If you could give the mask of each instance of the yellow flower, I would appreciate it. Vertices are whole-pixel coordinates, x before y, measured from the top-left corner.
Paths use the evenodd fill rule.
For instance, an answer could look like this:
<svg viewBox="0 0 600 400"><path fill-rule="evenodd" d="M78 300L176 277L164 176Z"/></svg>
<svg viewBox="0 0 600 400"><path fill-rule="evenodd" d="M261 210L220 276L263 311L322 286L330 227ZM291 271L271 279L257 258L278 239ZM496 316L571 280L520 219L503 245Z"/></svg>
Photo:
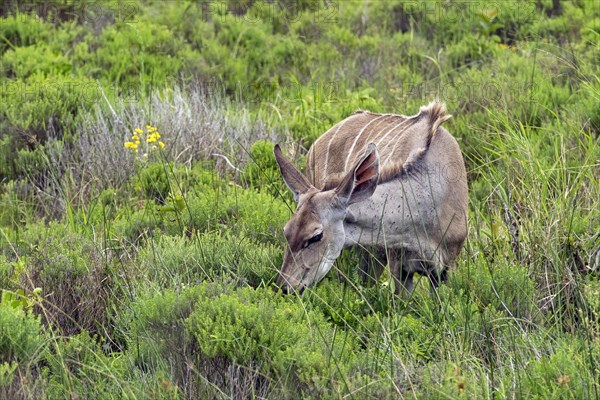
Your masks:
<svg viewBox="0 0 600 400"><path fill-rule="evenodd" d="M138 145L140 144L140 141L139 140L135 140L135 144Z"/></svg>
<svg viewBox="0 0 600 400"><path fill-rule="evenodd" d="M139 134L143 134L143 130L138 128L136 128L135 131L135 133Z"/></svg>
<svg viewBox="0 0 600 400"><path fill-rule="evenodd" d="M157 128L150 125L146 125L146 130L147 128L148 132L154 132L156 129Z"/></svg>
<svg viewBox="0 0 600 400"><path fill-rule="evenodd" d="M128 148L131 149L136 150L138 146L132 142L125 142L124 146L126 147L124 148Z"/></svg>
<svg viewBox="0 0 600 400"><path fill-rule="evenodd" d="M137 135L133 135L132 138L132 140L137 141L139 141L139 136Z"/></svg>
<svg viewBox="0 0 600 400"><path fill-rule="evenodd" d="M165 143L164 143L161 141L158 142L161 149L165 147Z"/></svg>
<svg viewBox="0 0 600 400"><path fill-rule="evenodd" d="M155 145L153 145L152 148L153 151L156 151L157 150L157 146Z"/></svg>
<svg viewBox="0 0 600 400"><path fill-rule="evenodd" d="M150 143L156 142L160 138L160 134L158 132L154 132L148 135L147 142Z"/></svg>

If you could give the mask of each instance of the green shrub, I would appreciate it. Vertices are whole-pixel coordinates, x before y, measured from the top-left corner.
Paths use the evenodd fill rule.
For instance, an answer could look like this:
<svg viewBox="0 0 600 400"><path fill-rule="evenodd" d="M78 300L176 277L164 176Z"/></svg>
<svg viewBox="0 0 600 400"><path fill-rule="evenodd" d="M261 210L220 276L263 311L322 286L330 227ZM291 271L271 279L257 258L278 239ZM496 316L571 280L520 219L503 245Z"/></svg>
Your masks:
<svg viewBox="0 0 600 400"><path fill-rule="evenodd" d="M34 45L36 43L47 41L51 36L51 24L41 19L29 14L22 13L20 14L2 16L2 24L0 24L0 36L2 39L0 42L0 53L4 54L7 48L16 48Z"/></svg>
<svg viewBox="0 0 600 400"><path fill-rule="evenodd" d="M535 281L529 275L527 269L518 265L501 265L488 269L483 267L475 268L459 268L454 274L449 286L457 292L464 291L481 307L492 306L495 310L507 312L511 317L527 321L537 320L540 316L535 314L537 306L536 289Z"/></svg>
<svg viewBox="0 0 600 400"><path fill-rule="evenodd" d="M374 310L368 298L364 297L362 291L353 290L352 286L337 282L334 271L330 272L333 277L325 280L312 290L306 293L307 306L322 313L327 321L342 328L359 331L368 331L372 326L364 326L365 322L364 317L370 314Z"/></svg>
<svg viewBox="0 0 600 400"><path fill-rule="evenodd" d="M257 189L267 189L273 196L277 196L287 192L287 189L280 176L279 170L275 160L273 152L274 146L272 142L264 140L259 140L252 144L250 151L250 156L251 160L246 165L243 170L241 176L241 180L248 185Z"/></svg>
<svg viewBox="0 0 600 400"><path fill-rule="evenodd" d="M8 260L4 253L0 253L0 288L8 289L12 289L10 284L11 278L13 278L14 270L13 266Z"/></svg>
<svg viewBox="0 0 600 400"><path fill-rule="evenodd" d="M447 49L447 55L450 65L455 68L458 68L466 66L471 67L488 59L494 56L498 46L496 41L484 37L474 36L465 36L458 42L450 44Z"/></svg>
<svg viewBox="0 0 600 400"><path fill-rule="evenodd" d="M154 200L160 204L164 204L173 190L171 182L168 175L169 166L158 163L150 163L142 167L139 173L139 182L144 197L149 200Z"/></svg>
<svg viewBox="0 0 600 400"><path fill-rule="evenodd" d="M48 344L48 336L43 328L39 317L23 307L21 302L12 302L7 300L12 296L7 296L7 293L0 290L2 297L0 304L0 398L15 398L21 384L20 379L35 379L35 366L43 359L43 355ZM33 393L38 384L33 381L29 388Z"/></svg>
<svg viewBox="0 0 600 400"><path fill-rule="evenodd" d="M590 343L584 344L579 340L566 340L562 339L553 344L553 348L550 352L530 360L523 368L515 371L517 381L521 382L518 392L524 397L533 398L566 398L577 399L594 397L600 388L597 380L590 368L590 363L597 363L597 349L595 356ZM507 389L512 386L509 382L514 382L514 378L508 376L504 383Z"/></svg>
<svg viewBox="0 0 600 400"><path fill-rule="evenodd" d="M176 164L161 162L150 162L146 163L140 162L138 175L132 178L137 180L137 184L141 191L141 195L147 200L153 200L159 204L163 204L170 200L178 193L184 193L197 191L212 190L225 186L225 181L218 175L216 171L209 169L200 163L193 167L189 168Z"/></svg>
<svg viewBox="0 0 600 400"><path fill-rule="evenodd" d="M600 281L594 279L593 274L590 278L584 281L584 285L582 290L587 309L587 313L589 316L590 320L586 321L589 323L596 324L595 331L600 334Z"/></svg>
<svg viewBox="0 0 600 400"><path fill-rule="evenodd" d="M231 185L221 189L199 188L195 191L188 194L187 199L187 208L183 213L184 226L192 227L201 232L216 230L223 231L227 230L236 235L243 235L261 242L279 243L281 239L281 230L286 220L289 216L289 209L279 200L266 193L251 189L244 189L236 185Z"/></svg>
<svg viewBox="0 0 600 400"><path fill-rule="evenodd" d="M194 337L201 352L208 358L224 357L237 364L252 366L269 375L278 374L292 391L300 390L307 394L325 393L330 390L335 392L338 381L337 375L353 365L354 354L348 350L350 338L337 338L319 315L306 310L301 305L282 298L269 289L259 290L244 288L230 293L226 293L216 297L201 297L186 324L187 329Z"/></svg>
<svg viewBox="0 0 600 400"><path fill-rule="evenodd" d="M46 356L48 366L44 368L43 373L46 384L45 391L48 398L69 398L76 397L100 399L114 399L115 393L130 398L171 399L182 399L179 388L171 383L165 374L161 371L150 374L136 370L126 357L118 355L107 355L100 344L86 332L81 333L55 342L53 351Z"/></svg>
<svg viewBox="0 0 600 400"><path fill-rule="evenodd" d="M80 78L58 75L45 76L38 73L27 78L8 81L4 87L5 95L0 107L0 116L5 118L11 129L8 130L13 151L27 146L33 148L47 140L50 132L57 138L71 139L75 133L74 129L79 116L79 110L92 108L94 104L98 103L101 97L97 82L88 78Z"/></svg>
<svg viewBox="0 0 600 400"><path fill-rule="evenodd" d="M7 394L8 390L7 389L11 384L13 382L15 370L17 369L18 365L16 362L10 363L5 362L0 364L0 391L6 398L10 397Z"/></svg>
<svg viewBox="0 0 600 400"><path fill-rule="evenodd" d="M140 208L132 210L128 209L117 216L111 225L108 236L121 243L125 246L132 244L143 244L147 239L162 233L173 235L182 234L182 227L178 224L176 219L173 219L169 216L157 212L156 206L150 203L145 203L141 200L135 204Z"/></svg>
<svg viewBox="0 0 600 400"><path fill-rule="evenodd" d="M249 285L254 287L272 282L282 262L282 249L278 246L271 244L257 245L254 241L242 236L234 236L230 234L206 233L193 238L162 236L151 242L141 252L139 260L142 273L148 280L157 284L161 287L184 287L198 284L204 281L212 281L220 279L225 279L235 282L239 285Z"/></svg>
<svg viewBox="0 0 600 400"><path fill-rule="evenodd" d="M222 232L229 231L235 236L242 236L261 243L280 243L282 227L289 215L289 210L281 201L266 193L251 188L245 189L235 184L216 177L215 173L206 173L202 168L189 171L179 167L172 171L166 172L161 164L151 164L151 168L144 168L140 174L140 187L146 199L152 200L180 190L184 193L173 199L169 194L167 205L158 207L151 202L140 200L133 202L134 209L125 210L116 217L113 226L114 235L119 239L125 239L134 244L144 237L154 235L155 230L171 235L177 235L182 233L193 234L218 230Z"/></svg>
<svg viewBox="0 0 600 400"><path fill-rule="evenodd" d="M26 273L21 274L21 284L30 290L39 287L43 289L44 301L40 306L43 310L44 321L66 335L77 333L84 329L94 334L108 332L103 327L108 326L107 304L108 298L114 294L112 284L114 277L110 272L109 261L99 248L97 244L83 236L75 233L64 224L52 223L47 226L41 225L32 225L23 233L21 245L23 249L20 256L26 256L27 264Z"/></svg>
<svg viewBox="0 0 600 400"><path fill-rule="evenodd" d="M18 236L20 229L24 227L27 221L29 221L32 215L32 210L29 192L30 188L28 184L22 180L17 182L11 180L0 186L0 227L11 228L3 232L11 239L13 239L12 234ZM0 243L4 243L3 239Z"/></svg>
<svg viewBox="0 0 600 400"><path fill-rule="evenodd" d="M142 23L111 25L102 30L101 34L89 39L90 47L87 52L82 50L75 61L86 75L95 77L127 90L133 90L138 87L144 90L151 87L162 87L170 84L172 80L177 78L177 74L181 67L180 51L186 49L187 45L173 35L168 28L147 20Z"/></svg>
<svg viewBox="0 0 600 400"><path fill-rule="evenodd" d="M168 289L161 293L144 292L118 314L119 328L128 334L130 354L135 363L146 368L155 369L163 365L169 365L163 361L169 360L169 356L177 357L183 355L185 351L191 351L189 344L191 338L183 327L183 321L190 315L199 296L203 295L210 286L199 285L185 288L179 291ZM182 366L182 363L172 363L174 367ZM222 291L222 287L212 286Z"/></svg>
<svg viewBox="0 0 600 400"><path fill-rule="evenodd" d="M579 40L580 29L582 25L585 13L583 9L575 6L569 2L561 3L562 15L552 18L538 17L528 26L523 26L523 33L537 39L542 38L549 40L558 42L573 41Z"/></svg>
<svg viewBox="0 0 600 400"><path fill-rule="evenodd" d="M391 346L392 355L392 359L400 359L414 365L419 365L431 360L436 360L439 356L439 346L440 342L443 338L442 330L437 326L405 312L401 312L396 315L391 315L384 318L380 324L379 331L374 332L379 335L373 335L371 342L379 342L380 352L379 357L385 360L386 345ZM391 345L381 338L388 334L390 335Z"/></svg>
<svg viewBox="0 0 600 400"><path fill-rule="evenodd" d="M450 398L454 399L465 398L489 398L494 388L489 388L489 381L484 367L478 363L478 360L469 360L461 363L449 361L428 364L423 371L423 376L416 392L416 397L420 398L437 399L446 399Z"/></svg>
<svg viewBox="0 0 600 400"><path fill-rule="evenodd" d="M6 74L15 78L25 79L36 74L40 74L47 77L52 76L68 75L71 70L71 64L68 58L61 54L53 51L49 46L40 44L24 47L19 47L10 50L5 53L2 59L2 66Z"/></svg>
<svg viewBox="0 0 600 400"><path fill-rule="evenodd" d="M35 358L41 355L47 343L47 339L42 328L40 317L35 315L19 306L15 306L3 300L0 304L0 365L4 363L20 362L35 362Z"/></svg>
<svg viewBox="0 0 600 400"><path fill-rule="evenodd" d="M244 390L254 390L265 395L279 397L285 394L301 393L305 396L335 397L354 390L360 393L366 389L362 386L370 379L362 374L365 360L355 350L353 335L336 334L319 313L305 309L304 305L293 297L284 297L270 289L233 288L221 283L211 283L183 289L180 293L169 290L157 295L141 296L122 320L131 330L131 336L136 342L129 347L138 355L138 362L151 371L162 365L170 365L178 384L198 396L215 394L211 383L219 383L221 387L242 394ZM193 365L197 375L187 373L184 365ZM223 375L226 370L233 371L232 376ZM273 373L280 377L272 381ZM375 377L371 383L377 385Z"/></svg>
<svg viewBox="0 0 600 400"><path fill-rule="evenodd" d="M119 314L119 328L127 333L129 350L127 353L136 367L143 371L154 373L163 370L168 371L171 378L178 386L185 390L186 398L199 398L215 396L219 392L207 382L203 375L214 371L203 367L202 360L193 341L193 336L185 327L185 322L193 310L196 303L201 296L213 296L231 290L221 285L201 285L190 287L180 291L167 290L163 293L140 293L133 302L122 308Z"/></svg>

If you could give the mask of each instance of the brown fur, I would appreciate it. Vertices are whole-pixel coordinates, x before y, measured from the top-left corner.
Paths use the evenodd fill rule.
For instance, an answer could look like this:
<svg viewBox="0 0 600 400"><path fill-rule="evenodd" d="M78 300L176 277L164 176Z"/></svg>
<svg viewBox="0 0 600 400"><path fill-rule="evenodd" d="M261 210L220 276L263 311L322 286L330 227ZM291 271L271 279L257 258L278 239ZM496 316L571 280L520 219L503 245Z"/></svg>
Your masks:
<svg viewBox="0 0 600 400"><path fill-rule="evenodd" d="M418 114L410 117L392 114L380 114L359 110L334 126L321 136L310 149L307 158L307 175L311 183L319 189L326 190L335 188L363 154L368 143L377 143L381 161L379 176L379 183L384 183L396 178L425 154L441 124L452 116L446 114L444 103L433 102L421 108Z"/></svg>

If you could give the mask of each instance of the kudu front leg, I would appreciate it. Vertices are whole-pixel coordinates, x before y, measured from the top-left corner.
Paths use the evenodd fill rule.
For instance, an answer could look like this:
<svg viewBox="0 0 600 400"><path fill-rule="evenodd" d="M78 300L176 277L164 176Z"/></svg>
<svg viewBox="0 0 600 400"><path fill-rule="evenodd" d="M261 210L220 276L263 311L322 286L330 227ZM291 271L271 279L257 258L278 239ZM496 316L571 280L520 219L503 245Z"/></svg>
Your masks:
<svg viewBox="0 0 600 400"><path fill-rule="evenodd" d="M395 292L396 295L405 295L407 298L411 296L414 286L413 275L414 277L414 270L405 258L403 252L399 250L388 250L388 262L390 270L390 274L394 280Z"/></svg>
<svg viewBox="0 0 600 400"><path fill-rule="evenodd" d="M442 267L441 271L438 271L437 268L432 268L432 270L428 273L428 277L430 281L430 286L432 290L433 291L434 291L438 288L441 283L445 283L447 280L447 269L444 267Z"/></svg>
<svg viewBox="0 0 600 400"><path fill-rule="evenodd" d="M357 249L359 260L359 275L363 283L363 284L377 282L381 275L384 267L387 263L387 256L385 250L377 249L370 249L363 248Z"/></svg>

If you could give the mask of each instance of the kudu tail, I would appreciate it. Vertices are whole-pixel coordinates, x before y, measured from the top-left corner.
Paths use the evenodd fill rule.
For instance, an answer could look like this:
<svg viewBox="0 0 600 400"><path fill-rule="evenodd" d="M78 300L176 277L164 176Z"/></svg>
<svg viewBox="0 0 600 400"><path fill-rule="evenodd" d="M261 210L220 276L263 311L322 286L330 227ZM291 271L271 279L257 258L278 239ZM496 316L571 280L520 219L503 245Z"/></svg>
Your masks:
<svg viewBox="0 0 600 400"><path fill-rule="evenodd" d="M427 146L429 146L439 127L452 116L446 113L446 107L445 103L434 100L426 106L422 106L419 113L422 118L427 118L428 122L429 130L428 135Z"/></svg>
<svg viewBox="0 0 600 400"><path fill-rule="evenodd" d="M417 161L423 157L430 145L439 127L446 121L451 118L451 115L447 114L445 103L434 100L426 106L421 107L416 118L425 122L427 128L424 146L416 148L410 153L403 164L402 169L406 172L410 170Z"/></svg>

